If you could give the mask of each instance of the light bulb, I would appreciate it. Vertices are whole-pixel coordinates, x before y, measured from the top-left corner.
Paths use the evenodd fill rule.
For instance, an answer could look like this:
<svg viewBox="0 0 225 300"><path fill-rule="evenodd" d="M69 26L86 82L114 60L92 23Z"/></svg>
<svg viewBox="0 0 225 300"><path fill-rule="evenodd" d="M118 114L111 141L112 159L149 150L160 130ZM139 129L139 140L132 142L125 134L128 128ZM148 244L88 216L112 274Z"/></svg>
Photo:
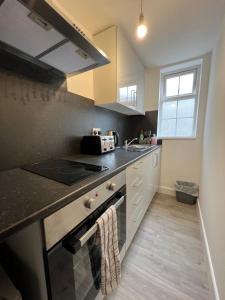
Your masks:
<svg viewBox="0 0 225 300"><path fill-rule="evenodd" d="M137 36L142 39L143 38L145 37L147 33L147 29L146 25L142 24L139 24L137 28Z"/></svg>

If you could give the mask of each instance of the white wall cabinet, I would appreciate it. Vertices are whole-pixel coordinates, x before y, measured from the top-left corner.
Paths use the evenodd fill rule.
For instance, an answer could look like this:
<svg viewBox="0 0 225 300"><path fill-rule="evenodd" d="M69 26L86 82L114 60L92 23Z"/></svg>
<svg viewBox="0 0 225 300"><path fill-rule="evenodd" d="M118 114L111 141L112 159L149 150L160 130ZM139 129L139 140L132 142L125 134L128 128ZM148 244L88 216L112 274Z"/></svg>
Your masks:
<svg viewBox="0 0 225 300"><path fill-rule="evenodd" d="M126 169L126 175L127 197L127 218L126 222L127 228L127 232L126 248L128 248L149 206L155 194L158 190L159 183L160 169L160 153L161 149L159 148L154 151L131 165Z"/></svg>
<svg viewBox="0 0 225 300"><path fill-rule="evenodd" d="M111 62L111 63L95 70L94 71L94 96L96 105L102 106L106 108L130 115L144 114L144 93L145 71L144 67L136 54L118 27L112 26L95 35L94 40L95 44L107 54Z"/></svg>

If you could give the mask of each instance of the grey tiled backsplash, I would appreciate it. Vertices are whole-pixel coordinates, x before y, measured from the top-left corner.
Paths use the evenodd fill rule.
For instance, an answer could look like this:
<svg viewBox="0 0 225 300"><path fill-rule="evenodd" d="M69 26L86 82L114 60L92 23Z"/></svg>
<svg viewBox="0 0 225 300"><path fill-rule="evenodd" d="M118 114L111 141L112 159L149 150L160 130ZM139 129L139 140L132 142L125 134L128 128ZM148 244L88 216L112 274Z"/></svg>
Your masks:
<svg viewBox="0 0 225 300"><path fill-rule="evenodd" d="M83 97L67 92L65 82L58 85L51 85L37 82L12 72L0 68L0 170L5 170L21 166L21 165L45 159L79 153L80 149L80 140L82 136L90 133L91 128L96 127L101 127L103 131L114 129L120 133L120 143L124 142L125 138L133 137L138 135L140 124L151 126L148 113L143 117L130 117L95 106L93 101Z"/></svg>

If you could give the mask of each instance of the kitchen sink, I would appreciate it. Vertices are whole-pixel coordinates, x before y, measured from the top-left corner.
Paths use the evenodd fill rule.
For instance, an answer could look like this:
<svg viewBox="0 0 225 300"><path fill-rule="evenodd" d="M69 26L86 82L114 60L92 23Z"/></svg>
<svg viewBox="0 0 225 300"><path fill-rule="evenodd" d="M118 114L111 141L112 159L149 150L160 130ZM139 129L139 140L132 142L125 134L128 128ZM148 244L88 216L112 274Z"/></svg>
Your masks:
<svg viewBox="0 0 225 300"><path fill-rule="evenodd" d="M134 144L133 145L129 145L127 148L127 151L140 152L148 150L156 146L154 145L143 145L137 144L139 145Z"/></svg>

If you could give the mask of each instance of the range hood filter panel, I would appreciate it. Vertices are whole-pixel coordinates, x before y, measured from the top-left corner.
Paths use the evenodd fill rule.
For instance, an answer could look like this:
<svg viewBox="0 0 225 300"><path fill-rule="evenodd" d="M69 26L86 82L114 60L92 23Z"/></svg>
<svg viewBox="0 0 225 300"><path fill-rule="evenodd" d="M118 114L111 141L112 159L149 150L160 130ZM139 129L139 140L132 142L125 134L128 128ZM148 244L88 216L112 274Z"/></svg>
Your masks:
<svg viewBox="0 0 225 300"><path fill-rule="evenodd" d="M50 52L39 59L39 60L48 64L65 73L69 74L74 72L74 70L78 70L95 64L95 62L92 58L83 56L79 54L79 48L74 44L70 42L68 42Z"/></svg>
<svg viewBox="0 0 225 300"><path fill-rule="evenodd" d="M50 30L46 30L42 27L33 21L30 17L30 11L26 7L16 0L5 0L0 7L0 40L34 57L42 53L51 47L65 39L65 37L52 27Z"/></svg>

